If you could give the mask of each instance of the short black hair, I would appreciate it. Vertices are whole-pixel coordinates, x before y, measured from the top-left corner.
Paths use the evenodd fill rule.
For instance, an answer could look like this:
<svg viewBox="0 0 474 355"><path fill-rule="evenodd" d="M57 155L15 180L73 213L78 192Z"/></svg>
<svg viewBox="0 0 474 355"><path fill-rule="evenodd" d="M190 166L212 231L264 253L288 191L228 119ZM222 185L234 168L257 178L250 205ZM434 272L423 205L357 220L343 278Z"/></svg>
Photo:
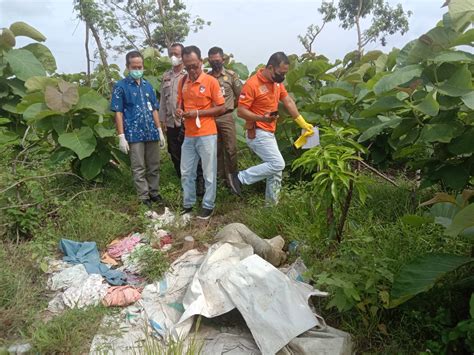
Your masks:
<svg viewBox="0 0 474 355"><path fill-rule="evenodd" d="M222 57L224 56L224 52L223 52L222 48L215 46L211 48L210 48L208 52L208 56L214 55L217 54L221 55Z"/></svg>
<svg viewBox="0 0 474 355"><path fill-rule="evenodd" d="M269 67L270 65L274 68L276 68L280 66L281 63L290 65L289 59L284 52L277 52L273 54L272 54L269 59L267 63L266 67Z"/></svg>
<svg viewBox="0 0 474 355"><path fill-rule="evenodd" d="M126 65L128 66L130 64L130 60L133 58L139 57L143 60L144 59L142 54L138 51L131 51L126 54Z"/></svg>
<svg viewBox="0 0 474 355"><path fill-rule="evenodd" d="M175 47L179 47L181 48L181 52L183 52L184 48L184 45L180 43L174 42L176 43L172 43L170 47L171 48Z"/></svg>
<svg viewBox="0 0 474 355"><path fill-rule="evenodd" d="M192 46L188 46L184 47L183 51L182 52L182 56L187 55L191 55L189 54L195 53L200 61L201 59L201 52L199 48L197 46L191 45Z"/></svg>

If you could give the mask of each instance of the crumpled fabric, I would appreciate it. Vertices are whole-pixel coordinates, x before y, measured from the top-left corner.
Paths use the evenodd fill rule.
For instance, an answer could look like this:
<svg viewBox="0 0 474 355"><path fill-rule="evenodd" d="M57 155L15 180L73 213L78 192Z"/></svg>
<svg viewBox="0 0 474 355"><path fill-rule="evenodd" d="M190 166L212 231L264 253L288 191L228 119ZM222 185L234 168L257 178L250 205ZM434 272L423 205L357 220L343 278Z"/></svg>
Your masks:
<svg viewBox="0 0 474 355"><path fill-rule="evenodd" d="M82 284L78 285L72 286L65 291L62 296L65 306L72 308L85 308L85 307L98 305L103 298L107 293L109 286L103 282L102 276L98 274L91 274Z"/></svg>
<svg viewBox="0 0 474 355"><path fill-rule="evenodd" d="M130 253L141 240L141 236L139 233L135 233L130 236L125 238L109 246L107 250L108 255L115 259L118 259L124 254Z"/></svg>
<svg viewBox="0 0 474 355"><path fill-rule="evenodd" d="M54 291L62 290L66 289L75 284L83 282L88 276L88 274L83 264L79 264L65 269L59 272L52 275L48 280L48 288Z"/></svg>
<svg viewBox="0 0 474 355"><path fill-rule="evenodd" d="M100 262L100 256L95 242L77 242L61 238L59 246L60 250L65 254L63 260L73 264L83 264L86 270L90 274L100 274L112 285L122 285L126 283L126 275L119 271L111 269L106 265Z"/></svg>
<svg viewBox="0 0 474 355"><path fill-rule="evenodd" d="M102 301L104 305L109 307L114 306L127 306L134 303L140 299L141 297L140 291L136 288L132 286L115 286L109 288L106 295Z"/></svg>

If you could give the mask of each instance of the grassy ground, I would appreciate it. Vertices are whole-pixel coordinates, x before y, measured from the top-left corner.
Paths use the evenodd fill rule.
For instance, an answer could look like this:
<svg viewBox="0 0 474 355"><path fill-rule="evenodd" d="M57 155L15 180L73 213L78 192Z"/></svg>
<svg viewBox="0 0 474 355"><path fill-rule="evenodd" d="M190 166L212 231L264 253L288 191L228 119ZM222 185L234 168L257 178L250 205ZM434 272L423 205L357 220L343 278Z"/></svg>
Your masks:
<svg viewBox="0 0 474 355"><path fill-rule="evenodd" d="M425 350L449 326L440 319L438 305L447 302L464 302L463 295L450 291L446 284L417 298L397 310L388 310L384 307L393 275L404 262L426 252L451 252L464 255L469 248L464 241L443 236L441 229L433 225L414 227L404 225L399 218L408 213L421 213L417 208L420 201L427 199L433 191L413 192L413 184L400 178L400 189L368 176L369 198L364 206L355 205L351 208L346 232L340 246L323 237L324 216L318 215L313 206L317 196L312 197L305 184L297 183L287 174L280 204L274 208L263 208L264 183L245 188L243 200L233 196L221 185L218 190L216 212L209 222L194 221L184 229L172 230L178 247L182 237L192 234L201 246L210 243L217 230L229 222L243 222L262 237L283 236L287 242L298 241L299 252L310 269L309 275L320 289L331 291L334 296L329 300L317 301L316 306L330 324L350 332L354 337L358 351L382 353L415 353ZM80 241L95 241L102 249L114 238L127 235L130 231L143 231L146 222L142 216L144 209L137 201L129 172L109 172L100 184L87 183L73 176L60 175L49 178L36 178L8 191L2 202L3 206L16 205L19 193L23 204L34 203L35 212L28 212L28 208L8 209L1 219L3 237L0 254L0 344L7 345L16 340L30 341L39 353L79 353L87 351L88 345L97 330L102 315L109 311L102 308L69 311L49 322L44 322L41 314L48 302L48 295L44 288L46 281L40 269L42 256L57 255L57 242L63 237ZM166 205L175 210L181 205L180 185L170 162L165 157L161 171L161 192L166 201ZM25 167L14 176L10 169L2 169L0 190L34 172L36 177L59 171L46 165ZM241 165L251 164L252 158L245 150ZM21 243L14 244L18 236Z"/></svg>

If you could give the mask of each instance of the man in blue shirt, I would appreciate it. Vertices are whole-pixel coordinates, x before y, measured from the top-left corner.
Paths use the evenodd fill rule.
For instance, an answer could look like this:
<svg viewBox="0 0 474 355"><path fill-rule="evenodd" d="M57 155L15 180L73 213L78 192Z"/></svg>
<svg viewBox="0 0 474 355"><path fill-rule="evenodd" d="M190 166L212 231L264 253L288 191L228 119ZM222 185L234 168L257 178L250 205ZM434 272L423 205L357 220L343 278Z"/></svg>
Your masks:
<svg viewBox="0 0 474 355"><path fill-rule="evenodd" d="M159 176L160 148L165 148L165 140L160 124L158 112L159 106L154 89L149 82L143 79L143 57L139 51L133 51L126 54L126 66L130 75L115 84L112 95L111 104L111 109L115 114L116 127L119 139L119 149L130 156L131 166L135 185L139 198L150 209L152 202L161 202L161 197L159 193Z"/></svg>

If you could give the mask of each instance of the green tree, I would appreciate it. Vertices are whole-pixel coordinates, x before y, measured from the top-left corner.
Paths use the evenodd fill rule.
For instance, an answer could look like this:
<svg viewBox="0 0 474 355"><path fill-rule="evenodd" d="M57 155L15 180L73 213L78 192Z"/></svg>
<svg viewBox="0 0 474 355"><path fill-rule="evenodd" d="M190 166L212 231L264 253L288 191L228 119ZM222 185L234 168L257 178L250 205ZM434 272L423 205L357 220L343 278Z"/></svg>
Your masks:
<svg viewBox="0 0 474 355"><path fill-rule="evenodd" d="M364 47L369 43L379 40L384 47L386 44L386 37L399 32L403 35L408 31L409 27L408 19L413 12L409 11L405 12L401 4L397 4L395 7L391 7L388 3L383 0L339 0L338 7L338 17L341 23L342 28L348 30L356 27L357 33L357 48L360 54L362 54ZM370 27L365 30L361 28L361 19L370 19Z"/></svg>
<svg viewBox="0 0 474 355"><path fill-rule="evenodd" d="M141 43L146 47L169 48L173 42L183 42L191 31L196 32L211 24L198 16L194 17L187 10L185 3L180 0L111 0L108 7L114 12L118 21L118 27L121 34L124 39L120 45L114 48L119 51L125 51L133 48L137 49L137 43Z"/></svg>
<svg viewBox="0 0 474 355"><path fill-rule="evenodd" d="M77 13L79 19L85 22L86 26L86 54L89 65L88 32L90 31L96 43L100 59L104 68L105 76L111 90L113 84L107 58L107 49L111 48L111 42L115 37L119 35L119 28L114 13L106 8L103 4L99 3L94 0L74 0L74 9ZM90 69L88 65L88 72Z"/></svg>
<svg viewBox="0 0 474 355"><path fill-rule="evenodd" d="M321 7L317 9L319 13L323 16L322 25L320 26L313 24L307 27L307 31L304 36L298 35L298 39L308 53L313 53L312 46L316 38L322 31L327 23L335 19L337 15L337 9L334 5L334 1L328 2L323 0Z"/></svg>

